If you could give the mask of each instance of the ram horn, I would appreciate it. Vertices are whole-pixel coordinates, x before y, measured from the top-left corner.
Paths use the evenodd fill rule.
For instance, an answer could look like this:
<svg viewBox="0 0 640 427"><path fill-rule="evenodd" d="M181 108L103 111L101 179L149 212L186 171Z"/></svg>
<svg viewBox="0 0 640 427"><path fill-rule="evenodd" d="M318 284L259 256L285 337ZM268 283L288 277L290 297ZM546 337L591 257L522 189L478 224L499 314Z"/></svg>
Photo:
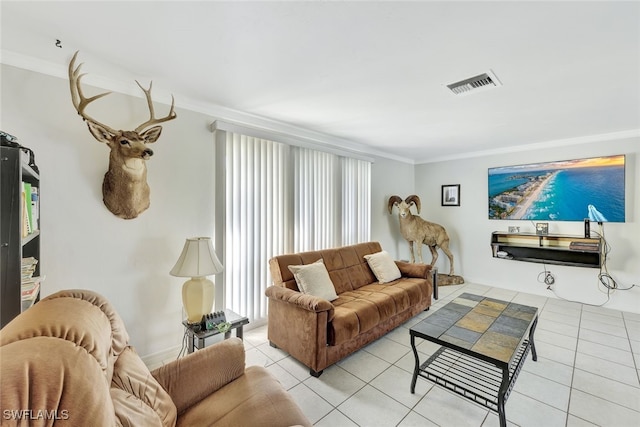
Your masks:
<svg viewBox="0 0 640 427"><path fill-rule="evenodd" d="M394 206L399 203L402 202L402 198L396 195L389 197L388 206L388 210L391 215L393 207Z"/></svg>
<svg viewBox="0 0 640 427"><path fill-rule="evenodd" d="M409 205L413 202L415 205L417 209L417 213L420 214L421 206L420 198L416 195L410 195L405 199L405 203L406 203Z"/></svg>

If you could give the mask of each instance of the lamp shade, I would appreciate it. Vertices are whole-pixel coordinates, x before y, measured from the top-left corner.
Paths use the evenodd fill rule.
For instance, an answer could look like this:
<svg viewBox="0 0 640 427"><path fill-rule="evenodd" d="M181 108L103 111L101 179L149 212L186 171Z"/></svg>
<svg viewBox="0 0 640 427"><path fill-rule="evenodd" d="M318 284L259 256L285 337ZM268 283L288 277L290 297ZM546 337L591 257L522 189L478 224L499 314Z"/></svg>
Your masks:
<svg viewBox="0 0 640 427"><path fill-rule="evenodd" d="M211 238L205 237L187 238L181 255L169 274L179 277L192 277L183 284L182 293L183 304L189 323L197 323L201 321L203 315L208 313L212 310L214 299L214 283L204 277L221 272L223 268L213 249Z"/></svg>
<svg viewBox="0 0 640 427"><path fill-rule="evenodd" d="M207 237L187 238L182 252L174 267L171 269L170 274L177 277L202 277L215 274L222 272L223 268L213 249L211 238Z"/></svg>

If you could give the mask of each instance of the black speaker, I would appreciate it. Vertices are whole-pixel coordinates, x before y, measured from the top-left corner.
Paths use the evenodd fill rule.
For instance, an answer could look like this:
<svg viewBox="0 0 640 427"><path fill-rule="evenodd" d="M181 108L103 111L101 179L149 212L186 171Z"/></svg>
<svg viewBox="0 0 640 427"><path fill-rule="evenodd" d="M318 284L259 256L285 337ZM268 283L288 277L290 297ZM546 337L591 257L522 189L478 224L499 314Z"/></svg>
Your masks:
<svg viewBox="0 0 640 427"><path fill-rule="evenodd" d="M584 221L584 236L585 238L589 238L590 236L590 220L587 218L585 218Z"/></svg>

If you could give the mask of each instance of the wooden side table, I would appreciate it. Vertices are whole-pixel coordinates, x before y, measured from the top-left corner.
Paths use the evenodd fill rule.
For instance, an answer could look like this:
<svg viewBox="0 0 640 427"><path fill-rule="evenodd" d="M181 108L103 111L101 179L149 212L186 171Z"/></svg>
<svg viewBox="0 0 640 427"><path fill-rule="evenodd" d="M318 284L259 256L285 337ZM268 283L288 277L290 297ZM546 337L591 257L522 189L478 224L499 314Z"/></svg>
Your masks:
<svg viewBox="0 0 640 427"><path fill-rule="evenodd" d="M188 353L192 353L196 349L202 349L205 345L205 339L222 333L217 329L207 330L197 332L189 326L189 325L185 319L182 323L185 327L186 334L188 339L187 348ZM226 309L224 311L227 322L231 323L231 327L224 334L224 339L228 339L231 335L231 330L235 329L237 338L243 339L243 326L249 323L248 318L240 315L230 310Z"/></svg>

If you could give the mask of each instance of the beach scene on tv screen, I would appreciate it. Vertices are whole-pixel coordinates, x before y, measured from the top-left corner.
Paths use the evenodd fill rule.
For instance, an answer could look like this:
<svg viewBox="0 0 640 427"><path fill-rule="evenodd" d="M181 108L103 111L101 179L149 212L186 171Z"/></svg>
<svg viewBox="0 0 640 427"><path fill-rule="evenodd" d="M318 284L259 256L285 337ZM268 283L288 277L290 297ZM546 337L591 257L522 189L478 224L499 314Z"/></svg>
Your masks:
<svg viewBox="0 0 640 427"><path fill-rule="evenodd" d="M582 221L587 218L595 222L625 222L625 155L612 156L490 168L488 172L489 206L489 219L530 220L571 221Z"/></svg>

